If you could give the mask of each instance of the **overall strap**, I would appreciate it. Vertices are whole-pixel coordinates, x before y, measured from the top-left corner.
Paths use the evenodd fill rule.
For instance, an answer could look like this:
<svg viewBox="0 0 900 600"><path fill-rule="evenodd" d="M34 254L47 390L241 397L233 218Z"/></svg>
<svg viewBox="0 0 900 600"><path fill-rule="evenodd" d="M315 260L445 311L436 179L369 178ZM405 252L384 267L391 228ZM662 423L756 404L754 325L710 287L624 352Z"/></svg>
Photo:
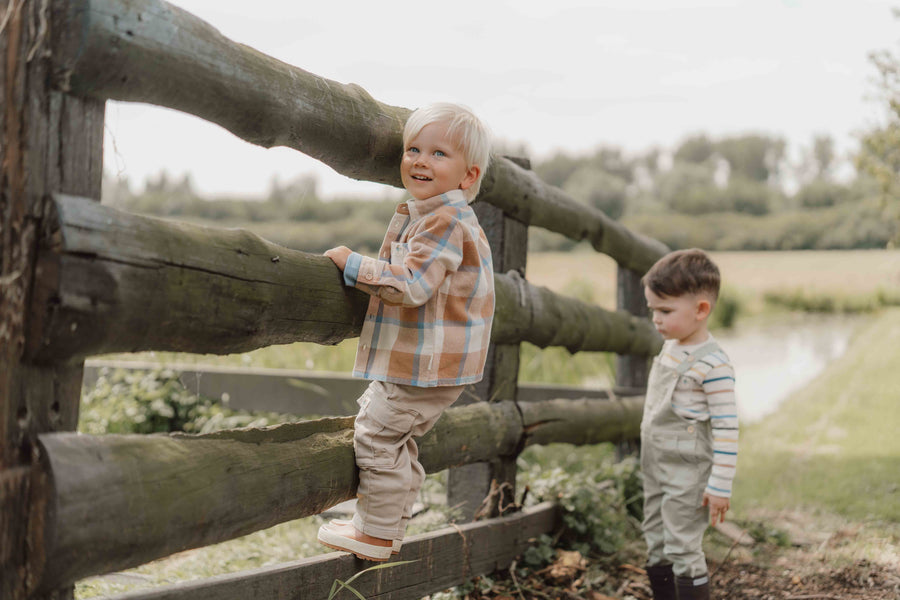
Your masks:
<svg viewBox="0 0 900 600"><path fill-rule="evenodd" d="M719 345L714 341L710 341L689 354L676 368L677 372L682 375L692 368L695 363L707 355L720 350Z"/></svg>

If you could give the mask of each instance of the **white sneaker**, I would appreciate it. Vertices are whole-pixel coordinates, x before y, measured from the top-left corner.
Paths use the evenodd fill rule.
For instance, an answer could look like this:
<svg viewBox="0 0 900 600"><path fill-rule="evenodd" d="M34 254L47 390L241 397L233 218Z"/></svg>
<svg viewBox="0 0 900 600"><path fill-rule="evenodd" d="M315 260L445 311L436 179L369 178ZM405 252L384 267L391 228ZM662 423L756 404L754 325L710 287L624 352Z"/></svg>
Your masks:
<svg viewBox="0 0 900 600"><path fill-rule="evenodd" d="M391 540L376 538L360 532L352 525L336 525L326 524L319 528L317 538L320 543L333 549L352 553L361 559L379 562L387 561L391 555L392 545Z"/></svg>
<svg viewBox="0 0 900 600"><path fill-rule="evenodd" d="M352 525L352 520L338 519L333 519L321 527L328 527L332 525L340 527L350 525ZM403 540L392 540L392 549L391 554L394 555L399 554L403 544Z"/></svg>

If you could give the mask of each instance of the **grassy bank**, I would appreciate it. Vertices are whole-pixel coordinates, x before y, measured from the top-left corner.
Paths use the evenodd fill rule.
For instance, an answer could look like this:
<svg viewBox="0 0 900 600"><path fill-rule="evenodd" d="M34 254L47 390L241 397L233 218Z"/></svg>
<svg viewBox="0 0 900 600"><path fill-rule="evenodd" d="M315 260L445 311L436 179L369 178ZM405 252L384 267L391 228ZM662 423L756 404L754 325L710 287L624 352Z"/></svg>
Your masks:
<svg viewBox="0 0 900 600"><path fill-rule="evenodd" d="M785 402L775 414L743 430L734 504L736 519L758 522L778 518L791 520L813 532L842 530L856 532L848 554L873 560L900 562L900 481L897 476L900 463L900 411L896 410L900 385L900 344L900 310L882 311L858 331L845 355L833 362L826 372Z"/></svg>

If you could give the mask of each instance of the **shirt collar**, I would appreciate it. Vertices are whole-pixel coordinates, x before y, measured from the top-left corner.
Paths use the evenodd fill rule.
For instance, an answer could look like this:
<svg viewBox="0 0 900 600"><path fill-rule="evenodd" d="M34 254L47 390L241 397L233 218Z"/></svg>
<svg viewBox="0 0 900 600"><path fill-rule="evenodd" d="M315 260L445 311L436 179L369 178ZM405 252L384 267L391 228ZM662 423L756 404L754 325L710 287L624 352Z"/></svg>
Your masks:
<svg viewBox="0 0 900 600"><path fill-rule="evenodd" d="M468 205L463 190L452 190L437 196L423 200L409 199L406 204L412 219L418 219L425 215L429 214L444 205L458 207L464 207Z"/></svg>

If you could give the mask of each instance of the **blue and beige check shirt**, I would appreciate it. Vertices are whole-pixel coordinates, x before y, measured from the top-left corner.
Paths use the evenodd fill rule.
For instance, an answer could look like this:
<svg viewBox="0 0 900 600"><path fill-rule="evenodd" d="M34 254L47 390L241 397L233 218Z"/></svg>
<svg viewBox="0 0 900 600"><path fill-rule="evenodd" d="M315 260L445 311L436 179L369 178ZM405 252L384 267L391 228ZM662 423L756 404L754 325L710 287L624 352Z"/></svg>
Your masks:
<svg viewBox="0 0 900 600"><path fill-rule="evenodd" d="M459 189L422 201L412 199L399 205L391 221L377 259L354 253L349 256L344 272L345 283L371 295L359 342L353 375L368 379L424 387L462 385L479 381L482 377L488 349L494 308L494 285L490 246L474 212Z"/></svg>

